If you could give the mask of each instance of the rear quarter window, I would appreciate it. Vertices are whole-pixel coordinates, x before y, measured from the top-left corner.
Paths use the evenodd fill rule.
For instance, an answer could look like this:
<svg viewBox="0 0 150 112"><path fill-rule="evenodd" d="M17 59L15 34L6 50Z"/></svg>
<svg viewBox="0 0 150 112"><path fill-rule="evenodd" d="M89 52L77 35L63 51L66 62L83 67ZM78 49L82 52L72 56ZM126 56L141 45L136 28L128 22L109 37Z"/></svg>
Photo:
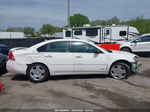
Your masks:
<svg viewBox="0 0 150 112"><path fill-rule="evenodd" d="M44 45L38 48L37 51L40 52L46 52L47 50L47 45L48 44Z"/></svg>

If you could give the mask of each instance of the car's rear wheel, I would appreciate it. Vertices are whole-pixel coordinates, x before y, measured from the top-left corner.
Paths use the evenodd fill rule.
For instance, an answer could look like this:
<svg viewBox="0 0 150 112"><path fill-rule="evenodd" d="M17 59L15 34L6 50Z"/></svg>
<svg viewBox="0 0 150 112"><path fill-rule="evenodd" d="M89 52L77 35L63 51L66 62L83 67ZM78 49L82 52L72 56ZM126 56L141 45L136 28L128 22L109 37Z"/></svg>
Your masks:
<svg viewBox="0 0 150 112"><path fill-rule="evenodd" d="M49 73L47 68L42 64L32 64L31 66L30 64L27 70L27 74L29 78L30 81L33 82L37 83L46 81L46 79L47 81L49 77Z"/></svg>
<svg viewBox="0 0 150 112"><path fill-rule="evenodd" d="M130 67L130 66L125 63L122 63L121 62L113 64L110 70L110 75L114 78L119 80L123 79L127 79L131 72Z"/></svg>
<svg viewBox="0 0 150 112"><path fill-rule="evenodd" d="M121 51L128 52L132 52L130 48L125 47L121 49Z"/></svg>

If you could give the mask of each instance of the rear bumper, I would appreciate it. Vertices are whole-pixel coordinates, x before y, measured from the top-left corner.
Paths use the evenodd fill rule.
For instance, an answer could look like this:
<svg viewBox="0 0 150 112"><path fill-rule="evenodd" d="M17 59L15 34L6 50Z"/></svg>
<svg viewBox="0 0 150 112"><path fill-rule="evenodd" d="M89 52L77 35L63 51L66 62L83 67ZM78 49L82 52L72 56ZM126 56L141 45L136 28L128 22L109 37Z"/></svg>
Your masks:
<svg viewBox="0 0 150 112"><path fill-rule="evenodd" d="M132 69L131 67L132 71L133 72L138 72L139 68L142 66L141 62L136 62L132 63Z"/></svg>
<svg viewBox="0 0 150 112"><path fill-rule="evenodd" d="M6 68L8 72L20 74L26 74L27 65L23 64L19 64L14 61L10 60L9 59L6 65Z"/></svg>

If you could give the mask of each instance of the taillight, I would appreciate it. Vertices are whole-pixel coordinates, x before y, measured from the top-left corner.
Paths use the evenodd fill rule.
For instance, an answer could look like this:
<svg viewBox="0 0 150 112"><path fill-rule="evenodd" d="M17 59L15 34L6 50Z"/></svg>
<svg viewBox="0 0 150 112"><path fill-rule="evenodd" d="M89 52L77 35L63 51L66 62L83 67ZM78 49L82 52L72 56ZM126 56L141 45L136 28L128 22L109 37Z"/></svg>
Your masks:
<svg viewBox="0 0 150 112"><path fill-rule="evenodd" d="M15 60L14 56L11 50L9 54L9 59L11 60Z"/></svg>

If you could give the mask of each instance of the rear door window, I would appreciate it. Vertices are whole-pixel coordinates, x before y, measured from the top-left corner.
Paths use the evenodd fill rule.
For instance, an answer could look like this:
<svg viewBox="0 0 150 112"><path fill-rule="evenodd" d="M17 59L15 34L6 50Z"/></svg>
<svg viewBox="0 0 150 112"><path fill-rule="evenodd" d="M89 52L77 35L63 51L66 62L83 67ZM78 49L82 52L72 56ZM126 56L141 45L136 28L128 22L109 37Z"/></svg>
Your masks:
<svg viewBox="0 0 150 112"><path fill-rule="evenodd" d="M37 49L38 52L70 52L70 42L52 42L54 43L50 43L40 47L40 48Z"/></svg>

